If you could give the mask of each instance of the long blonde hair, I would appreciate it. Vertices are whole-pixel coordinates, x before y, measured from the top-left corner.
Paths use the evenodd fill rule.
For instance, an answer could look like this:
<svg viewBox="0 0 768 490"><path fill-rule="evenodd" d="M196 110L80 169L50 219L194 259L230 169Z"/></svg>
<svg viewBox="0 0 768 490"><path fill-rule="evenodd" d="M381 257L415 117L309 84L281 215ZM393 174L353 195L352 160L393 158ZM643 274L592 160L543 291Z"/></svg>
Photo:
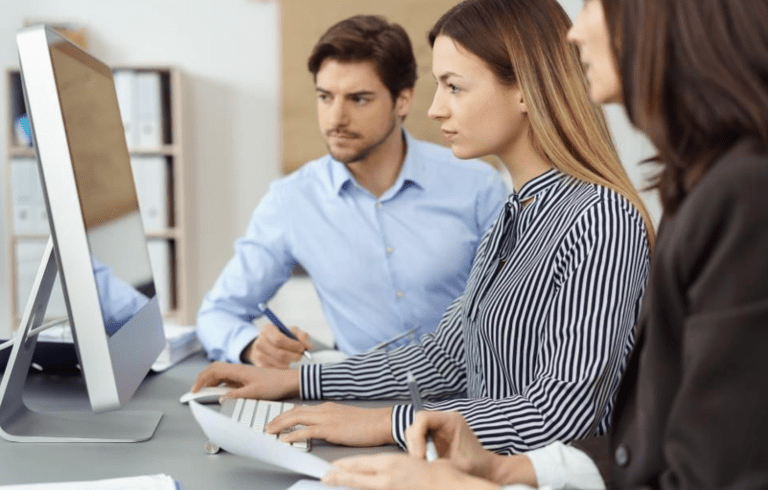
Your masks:
<svg viewBox="0 0 768 490"><path fill-rule="evenodd" d="M431 45L439 35L446 35L483 60L503 84L520 86L526 103L534 148L559 170L576 178L612 189L627 199L642 216L651 251L655 242L654 225L636 189L629 178L617 155L602 110L590 100L586 78L575 47L567 42L566 34L571 24L570 19L556 0L465 0L452 8L439 19L428 35Z"/></svg>

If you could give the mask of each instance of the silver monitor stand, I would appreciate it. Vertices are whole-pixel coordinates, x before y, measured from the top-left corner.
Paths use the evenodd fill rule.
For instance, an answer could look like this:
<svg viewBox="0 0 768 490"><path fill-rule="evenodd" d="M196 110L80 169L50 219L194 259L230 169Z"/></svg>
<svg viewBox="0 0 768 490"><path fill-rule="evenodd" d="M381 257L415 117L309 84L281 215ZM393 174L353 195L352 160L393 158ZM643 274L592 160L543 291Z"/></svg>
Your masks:
<svg viewBox="0 0 768 490"><path fill-rule="evenodd" d="M38 335L44 328L40 329L57 273L57 263L50 237L48 242L25 309L0 386L0 435L4 439L15 442L137 442L151 439L163 413L158 411L121 411L104 413L65 411L41 413L32 410L25 405L22 396ZM57 402L51 399L51 406Z"/></svg>

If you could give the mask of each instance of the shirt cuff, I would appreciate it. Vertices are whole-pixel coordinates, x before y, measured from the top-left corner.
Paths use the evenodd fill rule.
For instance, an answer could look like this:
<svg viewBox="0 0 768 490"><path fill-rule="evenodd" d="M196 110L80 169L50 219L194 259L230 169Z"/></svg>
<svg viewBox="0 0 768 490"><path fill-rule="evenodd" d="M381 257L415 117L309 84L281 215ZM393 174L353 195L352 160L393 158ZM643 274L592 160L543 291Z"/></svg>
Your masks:
<svg viewBox="0 0 768 490"><path fill-rule="evenodd" d="M394 405L392 413L392 434L394 439L399 446L404 449L407 449L405 434L406 429L412 425L414 420L414 411L412 405Z"/></svg>
<svg viewBox="0 0 768 490"><path fill-rule="evenodd" d="M241 363L241 355L244 349L253 341L258 337L259 329L252 325L246 324L237 329L236 333L227 344L226 354L227 356L227 361L233 363Z"/></svg>
<svg viewBox="0 0 768 490"><path fill-rule="evenodd" d="M300 379L300 397L305 400L323 400L322 385L322 364L307 364L299 367L300 371L299 381Z"/></svg>
<svg viewBox="0 0 768 490"><path fill-rule="evenodd" d="M576 488L588 490L602 490L606 488L598 469L592 460L582 450L566 445L561 442L556 442L541 448L526 453L533 466L539 487L550 488L554 490L561 489Z"/></svg>

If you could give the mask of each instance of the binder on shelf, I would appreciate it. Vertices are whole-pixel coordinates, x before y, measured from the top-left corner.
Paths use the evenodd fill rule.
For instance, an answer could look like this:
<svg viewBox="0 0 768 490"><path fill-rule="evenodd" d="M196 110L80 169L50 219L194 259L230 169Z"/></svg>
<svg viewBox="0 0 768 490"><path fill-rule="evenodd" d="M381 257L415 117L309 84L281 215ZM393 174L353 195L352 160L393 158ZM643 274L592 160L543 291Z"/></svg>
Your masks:
<svg viewBox="0 0 768 490"><path fill-rule="evenodd" d="M138 120L137 148L154 150L159 148L163 145L162 124L161 89L161 78L159 72L137 72L136 77Z"/></svg>
<svg viewBox="0 0 768 490"><path fill-rule="evenodd" d="M137 95L136 82L137 84L136 72L132 70L116 70L113 75L120 113L125 133L126 142L129 149L134 149L137 145L137 131L136 124L138 116L137 113Z"/></svg>
<svg viewBox="0 0 768 490"><path fill-rule="evenodd" d="M49 234L49 227L46 208L37 164L34 158L12 158L11 163L11 174L12 194L13 230L15 234Z"/></svg>
<svg viewBox="0 0 768 490"><path fill-rule="evenodd" d="M45 240L25 240L17 242L15 251L16 259L16 272L17 312L22 315L36 275L47 243ZM66 309L59 277L57 276L46 311L46 318L61 318L67 316Z"/></svg>
<svg viewBox="0 0 768 490"><path fill-rule="evenodd" d="M171 310L170 291L171 277L170 258L170 246L168 240L156 239L147 241L150 262L153 274L155 287L161 312L166 313Z"/></svg>
<svg viewBox="0 0 768 490"><path fill-rule="evenodd" d="M169 185L167 163L165 158L161 156L137 156L130 158L133 171L140 211L145 231L150 232L163 231L169 227L169 202L168 193Z"/></svg>

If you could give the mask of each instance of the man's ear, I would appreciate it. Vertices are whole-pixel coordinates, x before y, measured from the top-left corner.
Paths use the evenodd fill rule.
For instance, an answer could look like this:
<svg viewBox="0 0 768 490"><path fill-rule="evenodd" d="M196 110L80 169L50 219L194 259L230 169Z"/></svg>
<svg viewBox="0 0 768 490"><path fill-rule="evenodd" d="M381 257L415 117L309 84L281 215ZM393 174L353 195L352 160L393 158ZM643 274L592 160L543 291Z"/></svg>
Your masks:
<svg viewBox="0 0 768 490"><path fill-rule="evenodd" d="M406 88L401 91L398 95L395 101L395 110L397 115L403 117L403 118L409 114L414 98L414 88Z"/></svg>

